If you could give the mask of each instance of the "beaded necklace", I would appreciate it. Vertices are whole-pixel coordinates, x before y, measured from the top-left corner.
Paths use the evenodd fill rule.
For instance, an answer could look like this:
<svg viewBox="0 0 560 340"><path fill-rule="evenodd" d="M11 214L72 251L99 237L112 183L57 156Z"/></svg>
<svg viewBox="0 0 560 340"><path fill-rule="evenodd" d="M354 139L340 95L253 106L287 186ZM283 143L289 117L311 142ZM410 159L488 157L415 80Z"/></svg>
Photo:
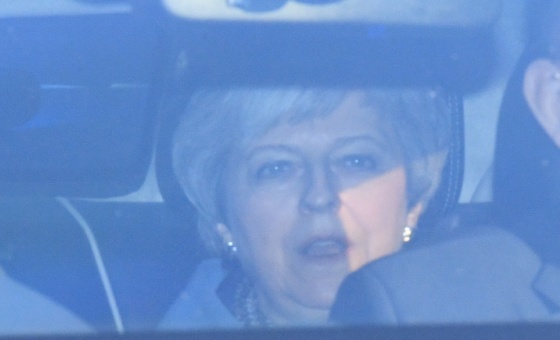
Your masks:
<svg viewBox="0 0 560 340"><path fill-rule="evenodd" d="M261 327L269 327L273 324L260 309L258 299L252 282L245 274L239 265L231 265L227 267L229 272L224 279L216 291L218 296L224 305L238 321L248 328Z"/></svg>
<svg viewBox="0 0 560 340"><path fill-rule="evenodd" d="M237 320L243 323L245 327L251 328L256 327L270 327L271 325L270 321L264 314L259 307L258 299L253 286L245 276L238 284L235 293L235 300L234 315Z"/></svg>

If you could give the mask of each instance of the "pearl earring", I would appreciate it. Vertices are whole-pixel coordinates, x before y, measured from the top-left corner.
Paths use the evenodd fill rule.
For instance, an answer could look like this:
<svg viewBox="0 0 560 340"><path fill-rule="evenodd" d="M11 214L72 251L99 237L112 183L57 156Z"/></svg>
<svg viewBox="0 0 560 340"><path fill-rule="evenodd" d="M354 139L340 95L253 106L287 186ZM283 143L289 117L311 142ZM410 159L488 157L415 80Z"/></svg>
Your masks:
<svg viewBox="0 0 560 340"><path fill-rule="evenodd" d="M403 235L402 233L403 238L403 242L406 243L410 241L412 237L413 231L412 227L406 226L403 231Z"/></svg>
<svg viewBox="0 0 560 340"><path fill-rule="evenodd" d="M226 244L226 254L229 256L227 257L233 258L236 256L238 249L232 241L228 241Z"/></svg>

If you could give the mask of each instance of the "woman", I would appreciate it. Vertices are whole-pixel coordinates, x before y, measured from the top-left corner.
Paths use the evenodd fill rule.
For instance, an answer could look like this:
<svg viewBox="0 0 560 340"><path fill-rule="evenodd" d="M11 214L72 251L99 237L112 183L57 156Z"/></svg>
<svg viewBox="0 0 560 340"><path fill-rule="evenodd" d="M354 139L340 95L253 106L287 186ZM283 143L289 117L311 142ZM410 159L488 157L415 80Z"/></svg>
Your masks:
<svg viewBox="0 0 560 340"><path fill-rule="evenodd" d="M192 96L175 136L174 169L187 196L199 211L199 231L209 250L223 259L224 266L217 260L203 262L190 284L163 321L162 328L261 326L321 324L325 322L338 287L345 276L368 262L397 251L409 240L417 221L437 186L448 143L448 108L440 93L429 89L392 89L384 88L353 90L288 87L284 88L247 88L200 90Z"/></svg>

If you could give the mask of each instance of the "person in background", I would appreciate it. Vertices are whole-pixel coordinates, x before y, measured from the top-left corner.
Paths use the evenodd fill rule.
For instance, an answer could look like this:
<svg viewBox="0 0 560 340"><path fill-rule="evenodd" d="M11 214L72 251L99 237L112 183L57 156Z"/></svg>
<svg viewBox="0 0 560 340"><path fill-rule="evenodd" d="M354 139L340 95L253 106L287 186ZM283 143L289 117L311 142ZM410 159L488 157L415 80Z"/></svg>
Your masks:
<svg viewBox="0 0 560 340"><path fill-rule="evenodd" d="M493 186L497 220L500 227L476 227L425 247L416 249L369 264L350 276L342 285L331 313L331 320L336 323L351 324L362 323L393 324L499 322L549 320L560 310L560 156L560 20L560 0L540 0L528 2L529 32L527 46L510 80L503 99L498 127Z"/></svg>
<svg viewBox="0 0 560 340"><path fill-rule="evenodd" d="M359 89L293 87L199 89L192 96L175 135L173 158L175 172L186 195L198 211L200 235L208 250L215 258L204 261L160 325L161 329L172 330L193 328L324 325L337 290L344 277L364 264L400 250L414 231L417 222L438 185L449 142L449 108L443 95L438 91L428 88L369 88Z"/></svg>
<svg viewBox="0 0 560 340"><path fill-rule="evenodd" d="M541 0L528 3L528 45L509 83L504 96L499 119L496 143L493 190L493 195L501 225L525 241L544 261L560 265L560 179L560 23L557 19L560 15L560 1L552 0Z"/></svg>

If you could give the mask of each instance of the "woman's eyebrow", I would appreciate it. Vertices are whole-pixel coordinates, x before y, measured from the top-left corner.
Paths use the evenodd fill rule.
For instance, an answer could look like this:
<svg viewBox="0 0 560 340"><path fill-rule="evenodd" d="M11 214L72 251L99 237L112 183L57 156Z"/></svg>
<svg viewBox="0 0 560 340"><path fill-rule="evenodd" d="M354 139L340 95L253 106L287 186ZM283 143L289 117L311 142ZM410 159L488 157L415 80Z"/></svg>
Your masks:
<svg viewBox="0 0 560 340"><path fill-rule="evenodd" d="M371 148L371 151L375 152L380 155L384 155L396 161L402 161L399 146L394 144L390 139L382 135L377 136L369 134L364 134L362 135L352 136L348 137L344 137L336 141L334 145L333 144L333 149L339 149L349 147L355 147L353 146Z"/></svg>
<svg viewBox="0 0 560 340"><path fill-rule="evenodd" d="M263 153L272 152L293 153L297 152L295 148L288 145L278 144L270 144L266 145L262 145L252 148L245 154L244 158L246 159L250 159Z"/></svg>
<svg viewBox="0 0 560 340"><path fill-rule="evenodd" d="M378 145L384 145L388 142L383 138L381 136L377 138L369 134L364 134L360 135L340 138L335 141L335 146L340 147L355 144L359 144L364 143Z"/></svg>

